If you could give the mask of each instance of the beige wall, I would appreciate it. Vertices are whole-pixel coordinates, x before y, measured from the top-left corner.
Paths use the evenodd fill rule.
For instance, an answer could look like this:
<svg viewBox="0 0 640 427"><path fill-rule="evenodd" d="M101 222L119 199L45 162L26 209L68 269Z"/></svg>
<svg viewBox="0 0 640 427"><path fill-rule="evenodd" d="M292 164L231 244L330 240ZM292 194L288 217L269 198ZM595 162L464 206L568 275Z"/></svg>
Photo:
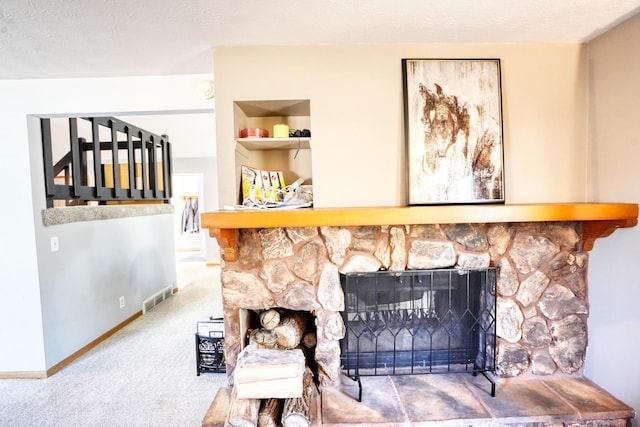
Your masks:
<svg viewBox="0 0 640 427"><path fill-rule="evenodd" d="M589 43L589 155L589 197L596 201L619 201L640 203L640 106L640 15L637 15ZM585 374L640 412L640 365L637 358L640 353L640 277L637 272L640 261L640 226L614 232L612 236L597 241L590 255L589 266L589 345L587 350Z"/></svg>
<svg viewBox="0 0 640 427"><path fill-rule="evenodd" d="M311 99L312 160L315 207L394 206L406 205L401 58L501 58L505 172L505 193L507 203L530 202L564 202L585 201L587 109L586 91L587 79L586 46L577 44L553 45L490 44L430 45L338 45L283 47L223 47L214 51L214 73L216 84L216 118L220 196L220 206L237 203L238 183L234 167L233 100Z"/></svg>
<svg viewBox="0 0 640 427"><path fill-rule="evenodd" d="M640 199L640 190L637 179L632 186L627 185L632 177L629 171L637 171L640 157L640 133L637 128L640 124L640 14L589 43L589 141L589 198L599 201L624 201L632 197L636 200Z"/></svg>

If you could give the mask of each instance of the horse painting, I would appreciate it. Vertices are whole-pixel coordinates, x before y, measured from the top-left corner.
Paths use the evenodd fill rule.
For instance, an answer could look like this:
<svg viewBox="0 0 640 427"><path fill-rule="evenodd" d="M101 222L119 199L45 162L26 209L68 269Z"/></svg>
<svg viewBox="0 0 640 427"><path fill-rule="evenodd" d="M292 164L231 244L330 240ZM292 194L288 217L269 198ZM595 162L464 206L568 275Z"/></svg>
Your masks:
<svg viewBox="0 0 640 427"><path fill-rule="evenodd" d="M475 81L473 71L478 71L477 67L469 69L465 64L456 68L456 63L447 62L445 67L439 66L438 72L430 73L422 67L405 68L407 74L405 92L410 99L405 105L409 158L410 204L442 203L503 202L502 136L500 102L484 102L487 95L491 95L491 87L495 88L496 84L486 84L487 73L483 71ZM454 81L466 77L464 84ZM474 82L478 83L480 89L474 89ZM446 73L448 68L452 69L452 73Z"/></svg>

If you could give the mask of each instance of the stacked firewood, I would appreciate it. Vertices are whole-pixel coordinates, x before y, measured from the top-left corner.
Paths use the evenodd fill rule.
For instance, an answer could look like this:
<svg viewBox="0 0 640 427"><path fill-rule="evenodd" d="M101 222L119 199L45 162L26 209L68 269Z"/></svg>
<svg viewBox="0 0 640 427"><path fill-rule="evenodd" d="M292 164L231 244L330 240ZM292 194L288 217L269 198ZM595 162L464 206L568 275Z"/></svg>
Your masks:
<svg viewBox="0 0 640 427"><path fill-rule="evenodd" d="M312 323L309 313L270 309L259 313L260 327L249 331L249 345L240 353L234 375L235 383L233 388L226 426L235 427L263 426L268 427L309 427L317 413L317 402L318 392L314 379L312 353L302 358L297 372L296 363L299 353L304 355L317 344L315 333L311 330Z"/></svg>
<svg viewBox="0 0 640 427"><path fill-rule="evenodd" d="M291 349L296 348L302 345L306 348L315 348L316 340L315 332L309 330L310 324L309 314L303 312L287 311L282 313L275 309L264 310L259 315L261 327L250 332L249 340L260 348L279 349Z"/></svg>

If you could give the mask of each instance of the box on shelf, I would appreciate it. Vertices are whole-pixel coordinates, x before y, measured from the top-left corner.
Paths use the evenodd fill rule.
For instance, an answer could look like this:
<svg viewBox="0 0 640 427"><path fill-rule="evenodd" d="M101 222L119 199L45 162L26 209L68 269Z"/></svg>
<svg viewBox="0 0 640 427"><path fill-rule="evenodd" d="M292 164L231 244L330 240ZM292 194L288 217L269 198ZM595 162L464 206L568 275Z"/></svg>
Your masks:
<svg viewBox="0 0 640 427"><path fill-rule="evenodd" d="M244 165L241 167L242 181L242 186L241 191L243 204L251 206L256 204L263 205L280 203L284 201L285 193L285 184L283 172L278 170L261 170Z"/></svg>

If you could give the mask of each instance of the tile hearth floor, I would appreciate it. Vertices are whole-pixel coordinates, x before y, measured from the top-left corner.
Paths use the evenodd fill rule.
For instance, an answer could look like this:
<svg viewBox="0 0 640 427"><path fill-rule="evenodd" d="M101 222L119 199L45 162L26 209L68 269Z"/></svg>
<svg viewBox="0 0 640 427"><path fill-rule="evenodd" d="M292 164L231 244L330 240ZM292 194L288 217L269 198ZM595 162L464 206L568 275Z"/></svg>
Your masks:
<svg viewBox="0 0 640 427"><path fill-rule="evenodd" d="M320 407L312 425L325 427L368 426L380 427L419 426L457 427L466 426L493 426L528 427L557 426L624 427L635 415L636 411L584 377L556 377L544 379L498 379L495 398L490 396L490 382L481 375L475 377L469 374L428 375L361 377L363 389L362 403L357 401L358 384L344 375L341 387L325 387L322 392ZM228 404L228 392L219 392L202 422L203 426L223 426Z"/></svg>
<svg viewBox="0 0 640 427"><path fill-rule="evenodd" d="M489 381L481 375L475 376L468 374L449 374L382 377L362 377L363 391L362 402L357 402L358 385L346 377L342 382L342 389L332 388L324 390L322 396L322 426L360 425L393 426L429 426L550 425L557 423L584 425L590 420L612 420L610 424L597 425L625 425L624 420L634 417L634 410L605 391L586 378L578 377L565 377L549 379L500 380L496 386L496 396L491 398ZM613 420L621 420L618 424Z"/></svg>

